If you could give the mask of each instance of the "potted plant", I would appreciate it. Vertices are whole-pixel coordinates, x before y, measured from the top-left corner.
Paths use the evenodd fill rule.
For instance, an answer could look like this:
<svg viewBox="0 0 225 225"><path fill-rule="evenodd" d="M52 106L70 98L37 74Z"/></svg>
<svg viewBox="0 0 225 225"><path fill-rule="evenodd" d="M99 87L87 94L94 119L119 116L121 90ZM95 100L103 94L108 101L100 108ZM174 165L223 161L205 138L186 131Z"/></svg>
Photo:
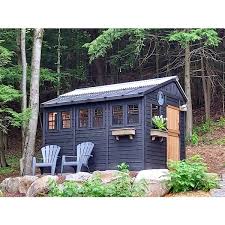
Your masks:
<svg viewBox="0 0 225 225"><path fill-rule="evenodd" d="M155 140L156 137L160 137L161 142L165 136L166 139L167 135L167 131L166 124L167 118L165 118L161 115L162 116L154 116L152 119L152 121L153 129L151 129L150 134L152 138L152 140Z"/></svg>

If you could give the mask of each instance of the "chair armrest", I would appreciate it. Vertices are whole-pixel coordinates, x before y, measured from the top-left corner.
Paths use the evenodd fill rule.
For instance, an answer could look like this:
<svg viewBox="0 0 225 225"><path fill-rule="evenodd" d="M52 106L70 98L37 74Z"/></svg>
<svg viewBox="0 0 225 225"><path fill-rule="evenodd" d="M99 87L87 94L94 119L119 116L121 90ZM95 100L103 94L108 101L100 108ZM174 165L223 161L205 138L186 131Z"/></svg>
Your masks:
<svg viewBox="0 0 225 225"><path fill-rule="evenodd" d="M63 154L64 158L76 158L78 156L68 156L64 155Z"/></svg>
<svg viewBox="0 0 225 225"><path fill-rule="evenodd" d="M85 155L83 156L88 156L93 157L93 155Z"/></svg>

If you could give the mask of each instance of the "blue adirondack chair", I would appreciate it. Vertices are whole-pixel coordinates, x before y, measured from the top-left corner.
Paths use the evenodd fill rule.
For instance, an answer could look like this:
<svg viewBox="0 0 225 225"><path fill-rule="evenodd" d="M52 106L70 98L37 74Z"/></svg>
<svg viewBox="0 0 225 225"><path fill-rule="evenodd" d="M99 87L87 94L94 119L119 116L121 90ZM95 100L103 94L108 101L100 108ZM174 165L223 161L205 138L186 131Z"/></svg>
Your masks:
<svg viewBox="0 0 225 225"><path fill-rule="evenodd" d="M77 146L77 156L69 156L63 155L62 157L61 172L62 175L63 171L64 166L68 166L77 167L76 172L80 172L82 167L83 166L87 167L90 172L88 165L88 161L90 157L94 157L91 154L92 151L94 147L94 144L91 142L84 142L78 145ZM76 160L70 161L66 161L66 158L76 158Z"/></svg>
<svg viewBox="0 0 225 225"><path fill-rule="evenodd" d="M49 167L51 168L51 175L54 175L55 173L57 158L60 151L60 147L56 145L48 145L46 146L41 148L42 155L43 159L43 162L37 162L36 157L33 157L32 172L34 176L35 174L35 168L38 167L40 168Z"/></svg>

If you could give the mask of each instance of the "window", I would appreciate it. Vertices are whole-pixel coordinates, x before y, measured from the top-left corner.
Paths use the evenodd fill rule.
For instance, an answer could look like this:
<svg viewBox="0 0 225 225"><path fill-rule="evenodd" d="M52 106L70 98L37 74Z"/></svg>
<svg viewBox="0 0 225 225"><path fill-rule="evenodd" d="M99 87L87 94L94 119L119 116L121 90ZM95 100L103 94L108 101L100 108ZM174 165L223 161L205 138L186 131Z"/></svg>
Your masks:
<svg viewBox="0 0 225 225"><path fill-rule="evenodd" d="M131 104L133 105L128 105L128 114L127 118L128 124L134 124L139 122L139 111L138 104Z"/></svg>
<svg viewBox="0 0 225 225"><path fill-rule="evenodd" d="M70 112L63 112L61 113L62 119L62 128L65 129L71 128L71 116Z"/></svg>
<svg viewBox="0 0 225 225"><path fill-rule="evenodd" d="M53 130L57 128L57 113L55 112L49 112L48 115L48 128L49 130Z"/></svg>
<svg viewBox="0 0 225 225"><path fill-rule="evenodd" d="M103 127L103 108L96 108L95 110L94 108L93 123L93 127Z"/></svg>
<svg viewBox="0 0 225 225"><path fill-rule="evenodd" d="M152 104L152 117L157 116L161 115L160 114L160 107L158 105Z"/></svg>
<svg viewBox="0 0 225 225"><path fill-rule="evenodd" d="M119 105L115 106L113 106L112 109L112 125L119 125L123 124L123 106Z"/></svg>
<svg viewBox="0 0 225 225"><path fill-rule="evenodd" d="M88 126L88 120L89 120L88 116L89 112L88 109L80 109L79 114L79 127L82 128L87 128Z"/></svg>

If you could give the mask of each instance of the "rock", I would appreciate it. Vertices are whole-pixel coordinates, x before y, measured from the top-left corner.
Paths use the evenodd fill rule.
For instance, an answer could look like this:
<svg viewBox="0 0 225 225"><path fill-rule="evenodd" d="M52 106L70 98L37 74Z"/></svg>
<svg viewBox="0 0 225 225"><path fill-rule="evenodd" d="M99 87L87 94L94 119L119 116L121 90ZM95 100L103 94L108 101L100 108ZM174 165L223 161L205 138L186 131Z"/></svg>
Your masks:
<svg viewBox="0 0 225 225"><path fill-rule="evenodd" d="M104 171L95 171L93 172L93 176L99 176L103 183L109 183L117 178L117 177L120 172L117 170L106 170Z"/></svg>
<svg viewBox="0 0 225 225"><path fill-rule="evenodd" d="M37 179L32 183L27 192L26 195L28 197L42 196L46 194L47 192L48 194L49 188L49 182L51 179L57 181L59 178L56 176L47 175Z"/></svg>
<svg viewBox="0 0 225 225"><path fill-rule="evenodd" d="M148 192L147 190L146 196L151 197L159 197L163 196L169 192L168 182L169 180L169 171L166 169L151 169L149 170L144 170L140 171L136 177L134 182L136 183L141 181L144 180L146 181L148 188Z"/></svg>
<svg viewBox="0 0 225 225"><path fill-rule="evenodd" d="M4 179L0 185L0 187L3 191L11 193L18 193L19 191L19 186L21 177L8 177L10 178L6 178L5 181Z"/></svg>
<svg viewBox="0 0 225 225"><path fill-rule="evenodd" d="M65 181L70 181L79 182L81 183L86 181L92 177L92 174L85 172L79 172L75 174L70 174L66 175Z"/></svg>
<svg viewBox="0 0 225 225"><path fill-rule="evenodd" d="M38 177L34 176L29 176L27 175L20 178L19 186L18 191L19 189L19 193L24 194L26 194L29 188L34 181L38 179Z"/></svg>

